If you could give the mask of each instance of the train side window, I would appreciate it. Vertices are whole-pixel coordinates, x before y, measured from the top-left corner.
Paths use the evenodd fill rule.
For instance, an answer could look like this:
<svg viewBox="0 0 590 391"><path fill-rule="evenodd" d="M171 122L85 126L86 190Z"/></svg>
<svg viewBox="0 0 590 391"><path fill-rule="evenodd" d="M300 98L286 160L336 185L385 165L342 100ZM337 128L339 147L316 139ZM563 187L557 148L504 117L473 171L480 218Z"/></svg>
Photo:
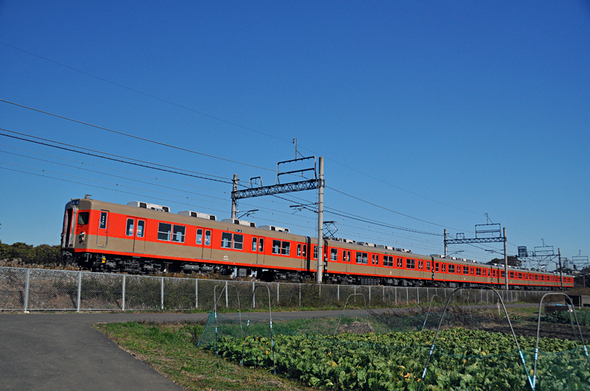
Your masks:
<svg viewBox="0 0 590 391"><path fill-rule="evenodd" d="M362 263L364 264L368 264L368 254L366 253L362 253Z"/></svg>
<svg viewBox="0 0 590 391"><path fill-rule="evenodd" d="M514 278L514 272L510 272L509 275L510 278Z"/></svg>
<svg viewBox="0 0 590 391"><path fill-rule="evenodd" d="M233 234L233 248L237 250L242 250L243 248L243 240L244 236L240 234Z"/></svg>
<svg viewBox="0 0 590 391"><path fill-rule="evenodd" d="M307 256L307 244L304 244L302 250L302 255L305 259Z"/></svg>
<svg viewBox="0 0 590 391"><path fill-rule="evenodd" d="M362 256L360 252L356 252L356 263L358 264L362 264Z"/></svg>
<svg viewBox="0 0 590 391"><path fill-rule="evenodd" d="M282 243L281 250L281 254L284 255L290 255L290 242L286 241L283 241Z"/></svg>
<svg viewBox="0 0 590 391"><path fill-rule="evenodd" d="M379 255L376 255L376 259L375 259L377 267L378 266L380 262L379 263L380 259L379 261Z"/></svg>
<svg viewBox="0 0 590 391"><path fill-rule="evenodd" d="M331 261L337 261L337 249L331 249Z"/></svg>
<svg viewBox="0 0 590 391"><path fill-rule="evenodd" d="M346 251L343 250L342 253L342 262L346 262Z"/></svg>
<svg viewBox="0 0 590 391"><path fill-rule="evenodd" d="M426 270L429 271L430 271L430 265L431 267L430 261L427 261L426 264Z"/></svg>
<svg viewBox="0 0 590 391"><path fill-rule="evenodd" d="M107 221L107 212L101 212L99 226L100 229L106 229Z"/></svg>
<svg viewBox="0 0 590 391"><path fill-rule="evenodd" d="M522 273L518 273L518 278L521 279L522 279Z"/></svg>
<svg viewBox="0 0 590 391"><path fill-rule="evenodd" d="M254 237L252 239L252 252L256 252L257 250L257 239L258 238Z"/></svg>
<svg viewBox="0 0 590 391"><path fill-rule="evenodd" d="M79 212L78 215L78 225L87 225L89 221L89 212Z"/></svg>
<svg viewBox="0 0 590 391"><path fill-rule="evenodd" d="M419 270L423 269L423 261L419 260L418 263L418 268Z"/></svg>
<svg viewBox="0 0 590 391"><path fill-rule="evenodd" d="M221 247L224 248L232 248L232 235L231 233L223 232L222 234L222 238Z"/></svg>
<svg viewBox="0 0 590 391"><path fill-rule="evenodd" d="M301 257L301 244L297 244L297 256L300 257Z"/></svg>
<svg viewBox="0 0 590 391"><path fill-rule="evenodd" d="M129 218L127 219L126 228L126 235L129 236L133 236L134 232L134 219Z"/></svg>
<svg viewBox="0 0 590 391"><path fill-rule="evenodd" d="M318 246L313 245L315 246L313 246L314 254L313 259L317 259L318 257Z"/></svg>
<svg viewBox="0 0 590 391"><path fill-rule="evenodd" d="M272 253L275 254L280 254L280 250L281 242L278 240L273 240Z"/></svg>
<svg viewBox="0 0 590 391"><path fill-rule="evenodd" d="M186 226L174 225L173 228L173 234L172 241L175 242L180 243L184 243L185 239L185 234Z"/></svg>
<svg viewBox="0 0 590 391"><path fill-rule="evenodd" d="M197 229L196 240L196 244L200 245L202 244L203 234L203 230L201 229Z"/></svg>
<svg viewBox="0 0 590 391"><path fill-rule="evenodd" d="M211 231L209 230L207 230L205 234L205 245L208 246L210 245L211 241Z"/></svg>
<svg viewBox="0 0 590 391"><path fill-rule="evenodd" d="M351 262L351 252L349 251L347 251L347 262Z"/></svg>
<svg viewBox="0 0 590 391"><path fill-rule="evenodd" d="M444 264L441 264L441 270L444 274L446 271L446 264L442 263Z"/></svg>
<svg viewBox="0 0 590 391"><path fill-rule="evenodd" d="M449 273L455 273L455 265L451 265L453 264L449 265L448 269Z"/></svg>
<svg viewBox="0 0 590 391"><path fill-rule="evenodd" d="M435 268L435 272L439 272L439 263L437 262L434 263Z"/></svg>
<svg viewBox="0 0 590 391"><path fill-rule="evenodd" d="M468 276L469 272L469 267L467 266L463 266L463 274L467 274Z"/></svg>
<svg viewBox="0 0 590 391"><path fill-rule="evenodd" d="M259 243L259 252L263 253L264 251L264 238L260 238Z"/></svg>
<svg viewBox="0 0 590 391"><path fill-rule="evenodd" d="M501 271L501 278L505 278L505 271Z"/></svg>
<svg viewBox="0 0 590 391"><path fill-rule="evenodd" d="M167 223L161 223L160 221L158 229L158 235L157 240L169 241L171 235L172 225Z"/></svg>
<svg viewBox="0 0 590 391"><path fill-rule="evenodd" d="M142 238L144 235L145 221L143 220L138 220L137 227L137 237Z"/></svg>
<svg viewBox="0 0 590 391"><path fill-rule="evenodd" d="M480 276L482 275L481 268L476 268L476 275Z"/></svg>

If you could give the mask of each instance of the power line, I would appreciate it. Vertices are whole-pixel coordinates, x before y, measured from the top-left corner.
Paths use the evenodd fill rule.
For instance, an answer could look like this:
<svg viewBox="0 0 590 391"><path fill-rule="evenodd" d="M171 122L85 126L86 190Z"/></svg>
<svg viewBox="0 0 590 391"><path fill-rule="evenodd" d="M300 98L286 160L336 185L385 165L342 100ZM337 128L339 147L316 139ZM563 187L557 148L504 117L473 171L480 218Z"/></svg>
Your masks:
<svg viewBox="0 0 590 391"><path fill-rule="evenodd" d="M2 136L59 149L65 150L71 152L113 161L117 162L141 167L166 172L217 182L228 184L232 184L231 180L225 179L208 178L202 175L208 175L213 177L213 175L205 174L198 175L187 172L181 172L179 169L155 163L148 162L140 160L107 153L56 141L34 136L19 132L9 130L4 128L0 128L3 131L21 135L43 141L30 140L23 137L0 133L0 136ZM89 152L83 152L72 148L82 149ZM59 145L52 145L48 142L54 143ZM58 146L60 145L65 145L68 147ZM104 156L99 154L109 155L111 156Z"/></svg>
<svg viewBox="0 0 590 391"><path fill-rule="evenodd" d="M45 111L20 104L6 100L0 98L0 102L2 102L37 112L76 123L102 130L147 142L166 147L203 156L220 160L232 163L251 167L269 171L274 171L274 170L232 160L184 148L138 136L96 125Z"/></svg>
<svg viewBox="0 0 590 391"><path fill-rule="evenodd" d="M437 226L444 228L448 228L461 231L459 229L445 226L440 224L435 223L422 219L418 218L387 208L366 200L360 198L334 188L326 186L329 189L346 196L362 202L370 205L390 212L408 218L425 223Z"/></svg>

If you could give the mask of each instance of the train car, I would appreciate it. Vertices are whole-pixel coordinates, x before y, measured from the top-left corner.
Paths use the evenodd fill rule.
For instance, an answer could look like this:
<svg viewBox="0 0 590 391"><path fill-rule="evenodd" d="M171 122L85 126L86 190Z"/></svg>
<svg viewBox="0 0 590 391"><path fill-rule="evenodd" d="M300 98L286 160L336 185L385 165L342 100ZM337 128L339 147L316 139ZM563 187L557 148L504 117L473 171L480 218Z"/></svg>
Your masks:
<svg viewBox="0 0 590 391"><path fill-rule="evenodd" d="M121 271L130 273L185 272L218 273L240 277L251 277L267 281L286 280L295 282L313 279L317 269L318 255L317 239L290 233L288 229L267 225L257 227L255 223L236 219L218 220L216 216L200 212L184 211L173 214L167 206L135 201L123 205L86 198L72 199L65 207L61 245L64 259L83 268L95 271ZM405 249L344 239L323 239L324 281L343 284L454 287L486 285L501 288L505 285L504 268L499 265L480 264L474 261L438 255L419 255ZM513 268L509 268L509 284L512 289L552 289L573 287L573 277L567 276L561 281L560 276L552 273Z"/></svg>

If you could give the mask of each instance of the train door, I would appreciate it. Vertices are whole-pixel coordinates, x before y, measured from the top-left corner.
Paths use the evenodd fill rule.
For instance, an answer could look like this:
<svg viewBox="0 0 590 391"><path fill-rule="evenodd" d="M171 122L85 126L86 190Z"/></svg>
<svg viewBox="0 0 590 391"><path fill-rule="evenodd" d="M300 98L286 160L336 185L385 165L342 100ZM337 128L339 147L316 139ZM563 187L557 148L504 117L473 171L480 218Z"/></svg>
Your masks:
<svg viewBox="0 0 590 391"><path fill-rule="evenodd" d="M65 209L63 229L62 232L62 248L73 247L75 243L74 236L75 236L74 229L74 224L77 213L77 208L73 206L73 207Z"/></svg>
<svg viewBox="0 0 590 391"><path fill-rule="evenodd" d="M199 228L197 228L196 237L196 246L197 252L195 258L200 259L211 259L211 251L212 235L211 230Z"/></svg>
<svg viewBox="0 0 590 391"><path fill-rule="evenodd" d="M137 253L144 253L145 249L145 232L146 224L145 220L140 219L132 217L127 217L126 222L126 228L125 233L126 239L124 247L124 251L127 251Z"/></svg>
<svg viewBox="0 0 590 391"><path fill-rule="evenodd" d="M109 210L101 210L99 220L98 230L96 240L97 238L97 247L107 247L108 243L108 220Z"/></svg>
<svg viewBox="0 0 590 391"><path fill-rule="evenodd" d="M265 262L264 248L265 244L265 238L263 237L258 237L254 236L253 238L252 236L252 245L251 250L254 256L254 263L257 264L264 264Z"/></svg>

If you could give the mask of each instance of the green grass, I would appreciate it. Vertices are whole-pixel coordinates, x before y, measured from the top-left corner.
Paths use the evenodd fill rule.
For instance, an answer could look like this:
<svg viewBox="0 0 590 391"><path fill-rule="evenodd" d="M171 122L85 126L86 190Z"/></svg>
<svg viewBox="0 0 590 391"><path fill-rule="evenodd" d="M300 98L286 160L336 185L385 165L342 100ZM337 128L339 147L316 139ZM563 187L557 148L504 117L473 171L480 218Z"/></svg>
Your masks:
<svg viewBox="0 0 590 391"><path fill-rule="evenodd" d="M312 390L294 381L270 374L268 370L245 368L218 357L214 353L195 347L205 326L199 324L187 323L162 324L133 322L114 324L98 324L94 326L125 350L132 354L172 380L186 390L254 390L258 391L285 390Z"/></svg>

